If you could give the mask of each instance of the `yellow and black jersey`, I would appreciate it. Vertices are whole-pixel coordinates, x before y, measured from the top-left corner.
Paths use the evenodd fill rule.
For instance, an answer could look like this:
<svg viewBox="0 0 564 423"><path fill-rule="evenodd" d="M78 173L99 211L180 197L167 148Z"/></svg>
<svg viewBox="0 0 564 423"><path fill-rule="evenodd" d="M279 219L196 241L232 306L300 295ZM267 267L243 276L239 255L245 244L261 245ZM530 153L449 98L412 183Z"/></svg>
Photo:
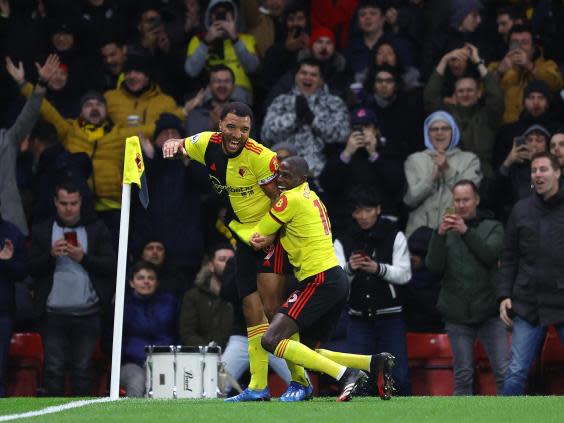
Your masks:
<svg viewBox="0 0 564 423"><path fill-rule="evenodd" d="M241 151L235 155L226 155L222 148L222 135L218 132L203 132L186 138L184 144L189 157L207 167L212 186L218 195L227 196L231 209L228 214L229 219L235 219L245 226L254 225L268 212L271 202L269 198L261 189L261 185L265 185L277 178L278 162L276 154L256 141L249 138Z"/></svg>
<svg viewBox="0 0 564 423"><path fill-rule="evenodd" d="M334 251L330 223L326 208L314 191L310 190L308 183L305 182L299 186L283 193L272 207L267 215L263 217L255 229L259 233L263 235L273 234L283 226L280 233L282 246L287 253L291 264L294 268L297 279L301 282L308 277L325 271L339 265Z"/></svg>

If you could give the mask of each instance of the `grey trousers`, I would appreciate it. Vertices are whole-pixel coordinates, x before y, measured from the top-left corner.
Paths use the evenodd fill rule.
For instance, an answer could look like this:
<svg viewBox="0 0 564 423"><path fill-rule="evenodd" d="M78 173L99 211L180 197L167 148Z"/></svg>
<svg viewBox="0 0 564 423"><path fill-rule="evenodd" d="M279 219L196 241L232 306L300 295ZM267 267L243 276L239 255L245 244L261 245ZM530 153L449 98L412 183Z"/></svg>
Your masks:
<svg viewBox="0 0 564 423"><path fill-rule="evenodd" d="M484 347L494 373L497 393L501 393L503 387L505 375L509 360L510 352L507 329L498 316L477 325L464 325L446 322L445 326L454 356L454 370L455 384L454 395L473 395L474 363L474 348L475 340L478 339Z"/></svg>
<svg viewBox="0 0 564 423"><path fill-rule="evenodd" d="M127 397L142 397L145 395L146 381L146 372L144 368L134 363L126 363L121 366L120 377L120 386L125 389Z"/></svg>

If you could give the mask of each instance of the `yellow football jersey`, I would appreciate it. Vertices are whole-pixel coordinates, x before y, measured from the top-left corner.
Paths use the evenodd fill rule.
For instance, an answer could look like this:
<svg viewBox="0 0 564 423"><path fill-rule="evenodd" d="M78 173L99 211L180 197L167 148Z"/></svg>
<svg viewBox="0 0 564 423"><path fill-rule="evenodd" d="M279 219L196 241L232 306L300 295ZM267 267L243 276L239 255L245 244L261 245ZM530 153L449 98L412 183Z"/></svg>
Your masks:
<svg viewBox="0 0 564 423"><path fill-rule="evenodd" d="M268 211L271 204L270 198L261 190L261 185L265 185L277 178L278 160L275 153L254 140L249 138L241 151L235 155L226 155L222 148L222 135L218 132L203 132L186 138L184 144L189 157L207 167L210 180L215 191L219 195L228 197L230 208L228 212L228 219L235 223L236 221L241 222L243 227L253 227ZM229 227L237 231L239 226L230 223Z"/></svg>
<svg viewBox="0 0 564 423"><path fill-rule="evenodd" d="M314 191L310 190L308 183L305 182L299 186L283 193L272 207L269 213L262 218L256 228L256 232L265 235L273 234L283 226L281 233L281 242L288 255L290 262L294 268L297 279L301 281L308 277L322 272L338 265L333 246L330 223L326 208Z"/></svg>

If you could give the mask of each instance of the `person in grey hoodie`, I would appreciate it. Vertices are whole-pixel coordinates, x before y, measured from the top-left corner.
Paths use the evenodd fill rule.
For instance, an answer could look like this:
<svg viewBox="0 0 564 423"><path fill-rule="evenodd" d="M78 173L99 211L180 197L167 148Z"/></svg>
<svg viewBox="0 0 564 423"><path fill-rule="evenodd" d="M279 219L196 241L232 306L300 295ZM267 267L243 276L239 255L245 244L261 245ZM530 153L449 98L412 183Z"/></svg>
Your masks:
<svg viewBox="0 0 564 423"><path fill-rule="evenodd" d="M467 179L478 185L482 178L482 173L479 159L474 153L461 151L458 146L460 139L460 131L452 116L444 111L437 111L428 116L424 123L424 135L426 150L411 154L404 164L407 183L407 191L403 198L404 203L411 209L408 219L406 230L407 237L420 226L427 226L433 229L438 228L445 210L453 204L452 189L457 182L463 179Z"/></svg>
<svg viewBox="0 0 564 423"><path fill-rule="evenodd" d="M28 99L14 124L8 129L0 128L0 212L5 220L9 221L16 225L24 235L28 235L28 228L20 196L16 182L16 160L21 144L32 129L39 115L39 109L46 92L47 84L59 66L59 58L55 55L50 55L42 66L36 65L39 77L32 94ZM17 67L8 56L6 62L6 68L9 74L16 80L20 80L24 72L23 63L19 62Z"/></svg>

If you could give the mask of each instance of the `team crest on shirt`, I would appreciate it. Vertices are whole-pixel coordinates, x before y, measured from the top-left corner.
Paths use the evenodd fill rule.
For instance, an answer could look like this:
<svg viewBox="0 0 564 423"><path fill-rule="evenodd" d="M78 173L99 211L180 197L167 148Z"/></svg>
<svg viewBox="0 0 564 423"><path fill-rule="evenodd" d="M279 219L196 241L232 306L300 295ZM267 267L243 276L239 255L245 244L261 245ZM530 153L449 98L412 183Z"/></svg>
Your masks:
<svg viewBox="0 0 564 423"><path fill-rule="evenodd" d="M292 303L296 301L298 297L297 292L296 290L295 292L293 292L287 300L288 303Z"/></svg>
<svg viewBox="0 0 564 423"><path fill-rule="evenodd" d="M279 161L277 157L278 156L273 156L270 162L269 166L272 173L276 173L278 171L279 165Z"/></svg>
<svg viewBox="0 0 564 423"><path fill-rule="evenodd" d="M310 199L310 191L309 187L305 187L303 192L303 196L308 199Z"/></svg>
<svg viewBox="0 0 564 423"><path fill-rule="evenodd" d="M238 172L241 177L245 177L244 176L246 173L246 169L244 167L240 167L242 168L239 168Z"/></svg>
<svg viewBox="0 0 564 423"><path fill-rule="evenodd" d="M282 195L276 202L273 206L273 209L278 212L282 212L287 207L288 201L286 196L284 195Z"/></svg>
<svg viewBox="0 0 564 423"><path fill-rule="evenodd" d="M193 144L195 144L198 140L200 136L200 134L196 134L190 137L190 142Z"/></svg>

